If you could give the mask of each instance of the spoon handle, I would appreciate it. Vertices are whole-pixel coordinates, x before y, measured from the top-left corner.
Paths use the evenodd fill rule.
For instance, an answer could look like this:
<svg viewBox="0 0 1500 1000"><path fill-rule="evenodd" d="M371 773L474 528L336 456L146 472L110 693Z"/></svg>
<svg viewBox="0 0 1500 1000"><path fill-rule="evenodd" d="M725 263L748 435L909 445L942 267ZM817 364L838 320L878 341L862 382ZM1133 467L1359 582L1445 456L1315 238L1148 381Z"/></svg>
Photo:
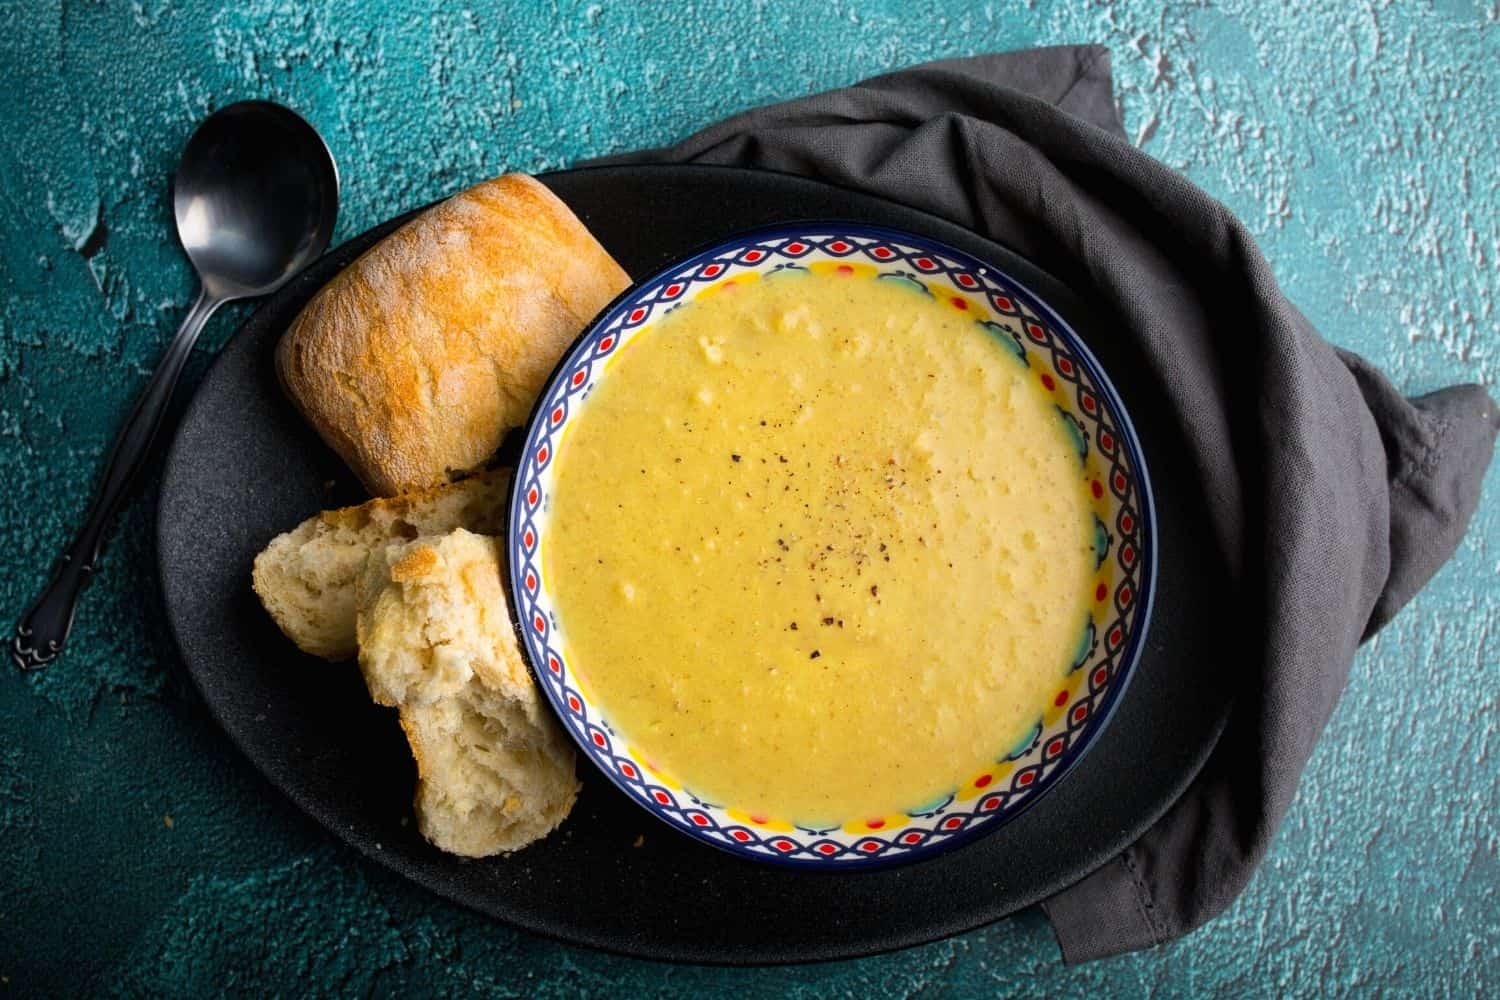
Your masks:
<svg viewBox="0 0 1500 1000"><path fill-rule="evenodd" d="M77 601L82 587L92 575L101 552L105 535L138 475L152 454L152 445L169 405L173 389L204 325L224 300L202 291L188 311L149 382L111 448L106 466L83 524L59 560L49 584L17 624L11 652L12 662L25 671L47 666L58 655L71 630Z"/></svg>

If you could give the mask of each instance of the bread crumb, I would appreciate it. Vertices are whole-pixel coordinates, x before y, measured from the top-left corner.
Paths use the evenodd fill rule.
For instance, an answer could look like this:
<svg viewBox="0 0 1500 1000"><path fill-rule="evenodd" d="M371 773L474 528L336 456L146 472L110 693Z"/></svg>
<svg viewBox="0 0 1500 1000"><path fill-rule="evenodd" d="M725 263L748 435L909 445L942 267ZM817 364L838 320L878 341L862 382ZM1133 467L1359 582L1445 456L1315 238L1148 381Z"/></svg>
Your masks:
<svg viewBox="0 0 1500 1000"><path fill-rule="evenodd" d="M163 816L163 823L165 828L170 829L174 827L174 818L169 814Z"/></svg>
<svg viewBox="0 0 1500 1000"><path fill-rule="evenodd" d="M633 848L639 848L643 846L644 840L644 835L642 834L636 837L632 845Z"/></svg>

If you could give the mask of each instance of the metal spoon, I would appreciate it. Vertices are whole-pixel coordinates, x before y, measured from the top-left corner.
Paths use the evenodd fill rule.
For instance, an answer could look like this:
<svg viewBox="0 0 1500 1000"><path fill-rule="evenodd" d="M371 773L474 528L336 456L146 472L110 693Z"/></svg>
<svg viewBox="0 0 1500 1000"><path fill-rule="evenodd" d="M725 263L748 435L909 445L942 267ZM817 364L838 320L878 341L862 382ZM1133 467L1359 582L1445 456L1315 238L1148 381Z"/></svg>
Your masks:
<svg viewBox="0 0 1500 1000"><path fill-rule="evenodd" d="M110 451L104 473L81 529L60 559L48 586L20 620L11 649L12 660L22 669L39 669L55 659L70 633L79 592L94 571L107 529L151 455L153 443L183 366L209 317L225 302L270 294L322 254L330 238L337 212L338 178L332 155L316 130L293 111L269 102L249 101L229 105L206 119L188 141L172 185L178 236L199 278L201 290Z"/></svg>

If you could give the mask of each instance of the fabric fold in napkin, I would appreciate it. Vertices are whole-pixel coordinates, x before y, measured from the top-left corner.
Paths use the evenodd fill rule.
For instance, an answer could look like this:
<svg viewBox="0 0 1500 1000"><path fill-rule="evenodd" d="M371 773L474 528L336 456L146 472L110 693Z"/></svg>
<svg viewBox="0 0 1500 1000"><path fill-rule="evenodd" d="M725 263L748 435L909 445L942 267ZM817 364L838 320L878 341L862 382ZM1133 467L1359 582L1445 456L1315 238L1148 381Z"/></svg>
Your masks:
<svg viewBox="0 0 1500 1000"><path fill-rule="evenodd" d="M1218 202L1126 141L1112 94L1109 53L1101 46L1026 51L927 64L842 89L739 114L670 147L595 162L723 164L761 168L822 179L925 209L1017 249L1117 318L1164 386L1212 502L1211 520L1244 610L1234 633L1246 642L1245 678L1228 725L1202 771L1171 809L1120 857L1042 904L1070 963L1159 944L1183 935L1224 910L1246 886L1287 810L1304 767L1345 684L1355 647L1397 612L1454 551L1477 504L1500 418L1496 406L1478 386L1458 386L1408 400L1366 361L1328 345L1283 294L1248 231Z"/></svg>

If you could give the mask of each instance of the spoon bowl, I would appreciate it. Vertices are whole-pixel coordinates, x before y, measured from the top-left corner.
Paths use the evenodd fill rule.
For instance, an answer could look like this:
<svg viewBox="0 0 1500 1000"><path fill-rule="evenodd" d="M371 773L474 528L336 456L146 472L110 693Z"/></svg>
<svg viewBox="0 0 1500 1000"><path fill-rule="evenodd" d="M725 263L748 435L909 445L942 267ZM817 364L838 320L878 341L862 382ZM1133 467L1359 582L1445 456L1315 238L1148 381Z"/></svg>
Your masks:
<svg viewBox="0 0 1500 1000"><path fill-rule="evenodd" d="M339 184L335 163L321 136L304 119L284 107L263 100L232 104L207 118L187 143L173 186L174 208L179 238L208 292L228 299L266 295L319 256L330 240L337 209Z"/></svg>

